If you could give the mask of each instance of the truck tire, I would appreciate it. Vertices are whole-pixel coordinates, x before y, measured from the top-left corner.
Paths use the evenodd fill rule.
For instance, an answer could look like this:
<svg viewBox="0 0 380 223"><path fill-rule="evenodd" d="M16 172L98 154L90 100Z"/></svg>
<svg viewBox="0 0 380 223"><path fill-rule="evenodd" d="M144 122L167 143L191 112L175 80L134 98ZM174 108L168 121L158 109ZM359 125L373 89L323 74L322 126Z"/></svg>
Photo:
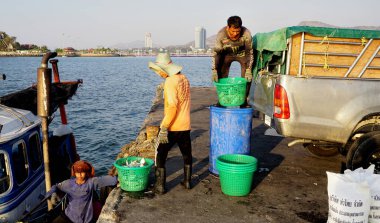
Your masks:
<svg viewBox="0 0 380 223"><path fill-rule="evenodd" d="M328 146L318 145L311 143L306 143L302 145L313 155L319 157L329 157L337 155L339 152L339 147L337 146L332 146L334 145Z"/></svg>
<svg viewBox="0 0 380 223"><path fill-rule="evenodd" d="M357 134L364 134L370 132L376 131L380 131L379 118L376 116L371 118L360 122L355 129L353 134L351 135L353 136ZM351 139L344 145L345 146L340 148L340 153L344 156L346 156L347 155L349 150L352 145L356 140Z"/></svg>
<svg viewBox="0 0 380 223"><path fill-rule="evenodd" d="M380 131L374 131L365 134L355 141L351 146L346 157L346 168L353 170L360 167L367 168L372 164L375 164L375 173L380 173Z"/></svg>

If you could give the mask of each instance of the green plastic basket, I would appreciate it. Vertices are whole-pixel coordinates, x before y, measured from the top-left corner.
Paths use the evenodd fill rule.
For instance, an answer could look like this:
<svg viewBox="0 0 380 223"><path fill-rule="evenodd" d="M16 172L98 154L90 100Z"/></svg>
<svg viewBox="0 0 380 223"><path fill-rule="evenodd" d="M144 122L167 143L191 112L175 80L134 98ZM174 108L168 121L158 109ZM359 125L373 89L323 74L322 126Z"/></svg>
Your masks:
<svg viewBox="0 0 380 223"><path fill-rule="evenodd" d="M223 106L239 106L243 104L245 102L246 98L246 88L247 82L245 78L237 77L233 77L235 78L225 78L219 79L219 82L214 82L216 88L219 101L219 103Z"/></svg>
<svg viewBox="0 0 380 223"><path fill-rule="evenodd" d="M129 167L125 166L126 160L129 163L133 161L140 161L143 157L128 156L130 157L121 158L115 161L114 164L118 172L118 181L119 179L121 189L128 191L142 191L146 189L148 185L149 175L151 168L154 163L153 159L145 158L146 165L142 167Z"/></svg>
<svg viewBox="0 0 380 223"><path fill-rule="evenodd" d="M254 174L257 168L257 159L251 156L239 154L225 154L217 157L216 164L216 168L218 169L222 192L227 195L232 196L245 196L250 193Z"/></svg>
<svg viewBox="0 0 380 223"><path fill-rule="evenodd" d="M225 167L224 169L234 169L237 171L251 170L255 171L257 167L257 160L255 157L247 155L241 154L225 154L217 157L217 162L219 162L219 165Z"/></svg>

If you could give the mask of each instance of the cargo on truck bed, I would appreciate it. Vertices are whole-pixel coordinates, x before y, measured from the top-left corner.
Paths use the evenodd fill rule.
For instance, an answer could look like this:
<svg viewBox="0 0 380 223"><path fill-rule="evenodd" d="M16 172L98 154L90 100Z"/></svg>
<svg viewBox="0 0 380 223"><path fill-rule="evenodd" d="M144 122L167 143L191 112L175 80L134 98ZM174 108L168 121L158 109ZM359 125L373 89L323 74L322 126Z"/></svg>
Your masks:
<svg viewBox="0 0 380 223"><path fill-rule="evenodd" d="M380 86L380 30L363 30L332 28L294 26L267 33L258 33L253 38L255 54L255 62L253 70L254 76L248 100L250 105L255 109L264 114L266 124L272 127L282 136L296 138L290 145L301 143L311 152L315 155L322 156L334 155L338 152L346 156L347 166L352 169L360 166L367 167L371 164L375 164L377 171L380 171Z"/></svg>
<svg viewBox="0 0 380 223"><path fill-rule="evenodd" d="M329 28L296 26L282 29L268 33L259 33L254 36L255 61L254 73L257 75L260 70L270 69L276 73L287 74L297 76L319 76L363 78L380 78L380 57L379 53L380 45L380 31Z"/></svg>

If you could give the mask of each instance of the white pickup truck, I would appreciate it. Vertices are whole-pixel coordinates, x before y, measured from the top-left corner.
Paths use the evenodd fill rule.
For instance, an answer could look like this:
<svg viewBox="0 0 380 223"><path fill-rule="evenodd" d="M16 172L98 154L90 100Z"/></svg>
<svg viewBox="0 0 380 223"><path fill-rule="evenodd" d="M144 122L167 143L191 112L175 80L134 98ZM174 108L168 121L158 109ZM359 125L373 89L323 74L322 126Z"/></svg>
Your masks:
<svg viewBox="0 0 380 223"><path fill-rule="evenodd" d="M380 31L343 29L315 27L289 27L269 33L259 33L254 36L255 62L254 71L255 77L250 89L249 104L256 110L262 113L266 124L273 128L282 136L296 138L288 146L300 143L312 153L319 156L325 156L334 155L338 152L346 156L346 167L352 169L359 167L367 167L371 164L375 164L376 171L380 174Z"/></svg>

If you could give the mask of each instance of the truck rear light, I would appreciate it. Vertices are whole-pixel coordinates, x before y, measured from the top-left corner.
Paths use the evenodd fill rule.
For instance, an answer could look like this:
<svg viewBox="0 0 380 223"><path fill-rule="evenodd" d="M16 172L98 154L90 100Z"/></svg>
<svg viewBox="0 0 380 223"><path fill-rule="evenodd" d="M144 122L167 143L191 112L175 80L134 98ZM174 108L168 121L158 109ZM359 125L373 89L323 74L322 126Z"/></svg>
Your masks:
<svg viewBox="0 0 380 223"><path fill-rule="evenodd" d="M286 91L285 90L281 85L277 84L275 85L274 98L274 117L284 119L289 119L290 117L289 105Z"/></svg>

